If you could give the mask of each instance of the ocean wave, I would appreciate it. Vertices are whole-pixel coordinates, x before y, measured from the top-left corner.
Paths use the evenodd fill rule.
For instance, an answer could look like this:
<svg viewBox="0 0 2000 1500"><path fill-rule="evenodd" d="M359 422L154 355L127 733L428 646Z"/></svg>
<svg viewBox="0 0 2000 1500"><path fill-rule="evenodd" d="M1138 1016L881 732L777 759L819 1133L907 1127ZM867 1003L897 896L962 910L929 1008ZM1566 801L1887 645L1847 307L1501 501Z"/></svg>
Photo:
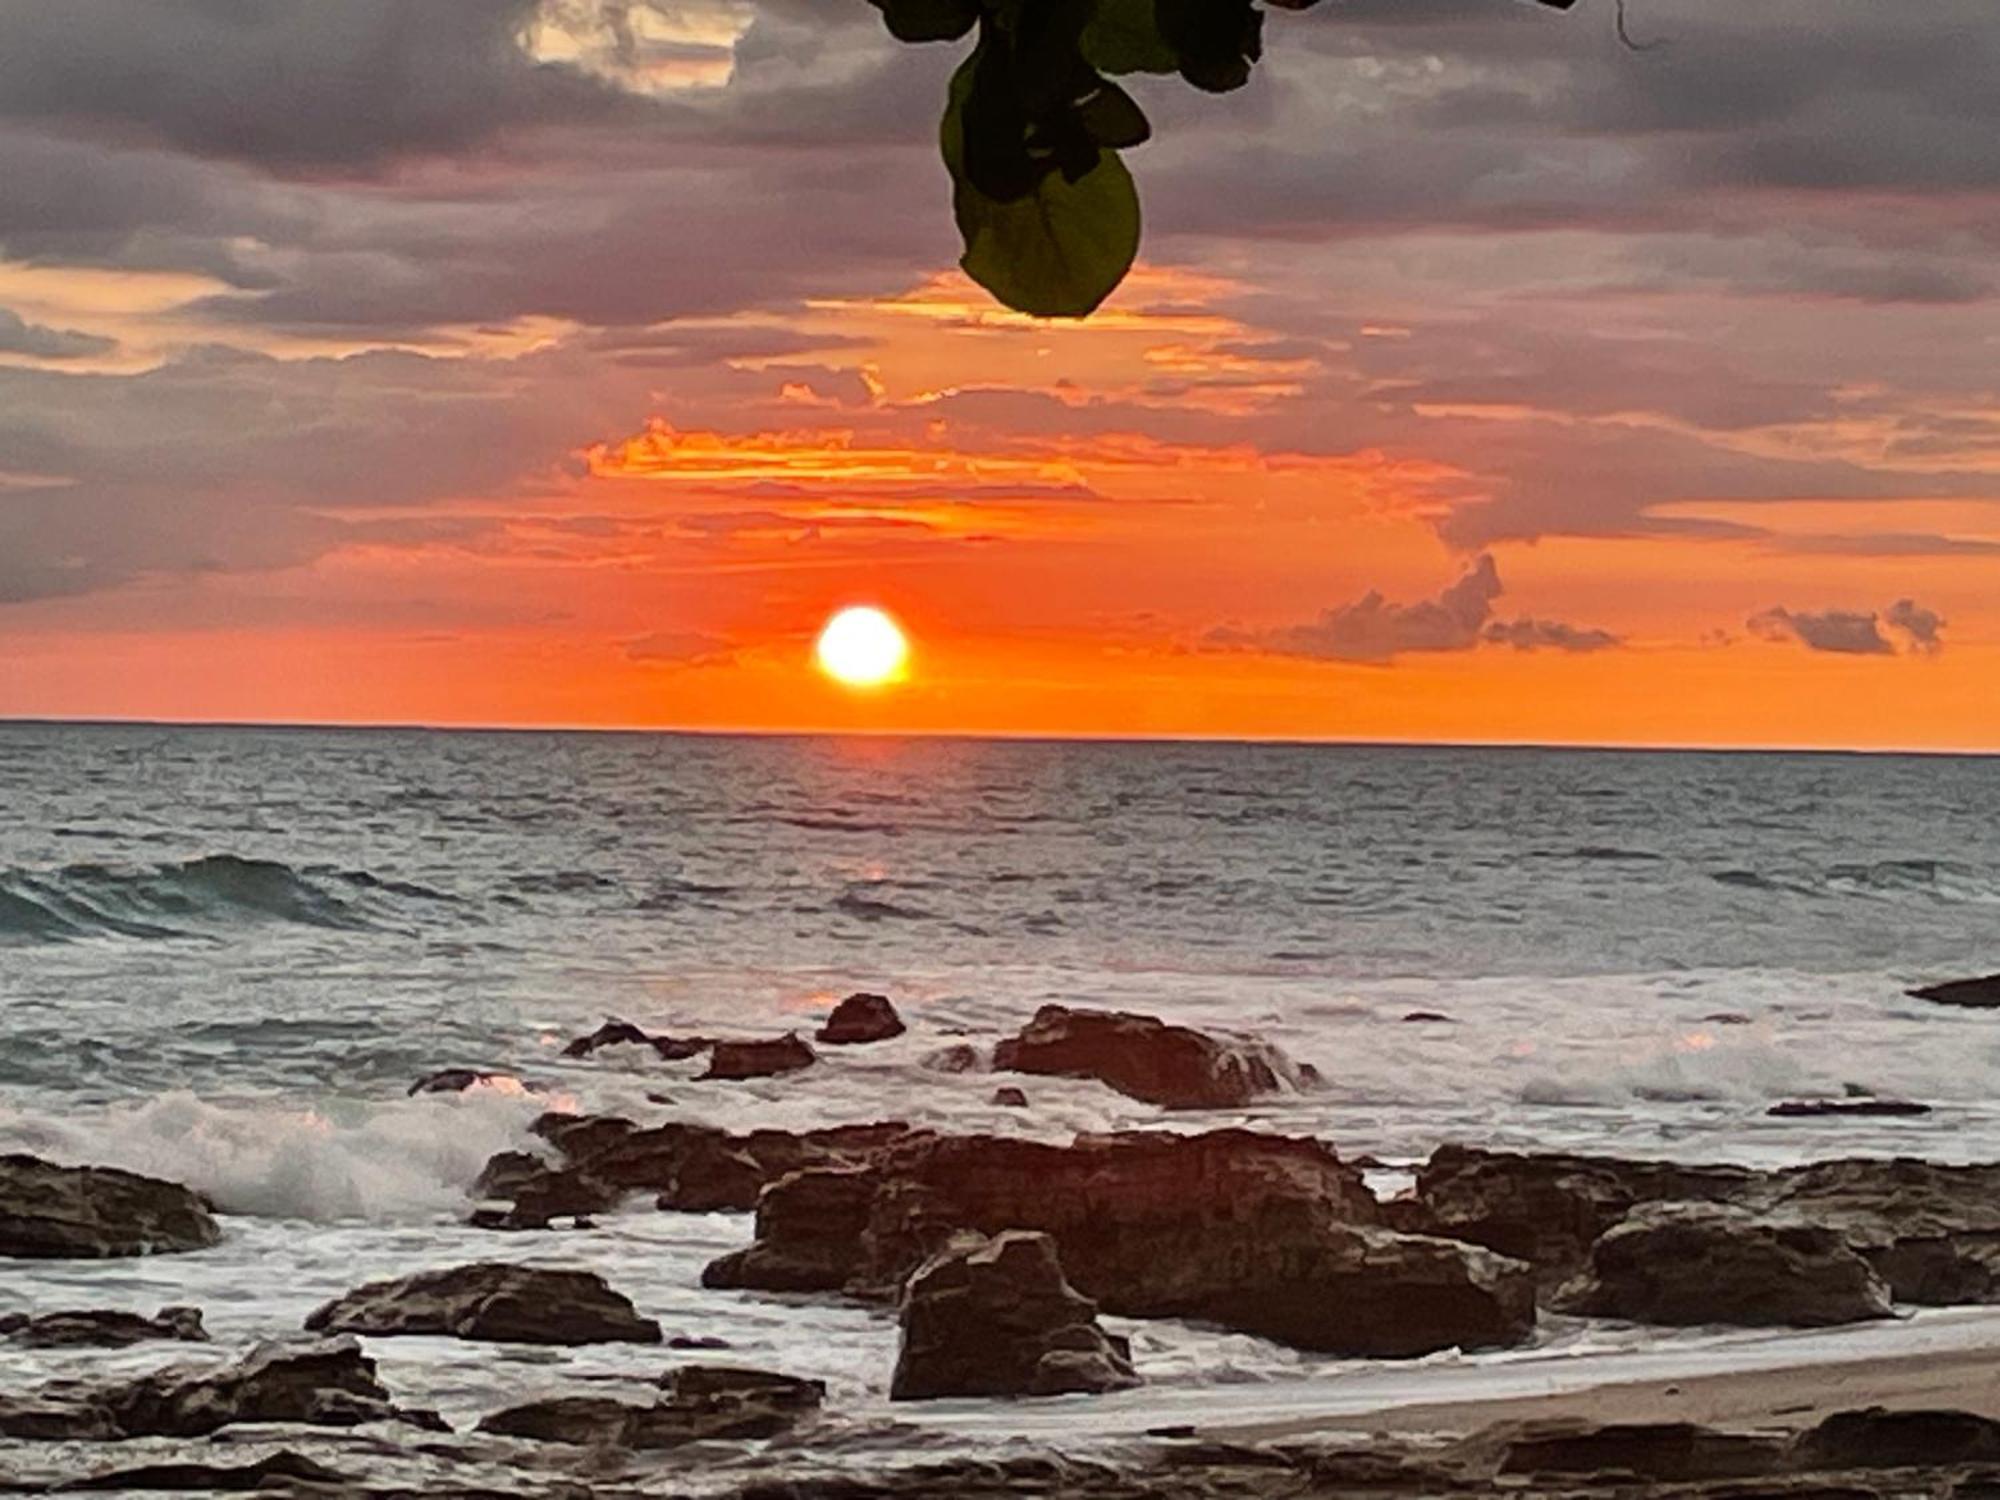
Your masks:
<svg viewBox="0 0 2000 1500"><path fill-rule="evenodd" d="M101 936L144 940L217 936L218 931L254 921L337 929L359 929L375 925L367 903L372 898L453 899L427 887L324 866L301 870L279 861L215 854L147 866L76 863L48 869L0 868L0 943L60 942Z"/></svg>
<svg viewBox="0 0 2000 1500"><path fill-rule="evenodd" d="M547 1102L494 1090L471 1090L464 1094L341 1107L266 1103L221 1105L182 1090L94 1111L49 1115L0 1110L0 1149L24 1151L66 1163L115 1166L184 1183L202 1193L224 1213L313 1222L422 1222L462 1210L466 1193L491 1154L526 1143L526 1126Z"/></svg>

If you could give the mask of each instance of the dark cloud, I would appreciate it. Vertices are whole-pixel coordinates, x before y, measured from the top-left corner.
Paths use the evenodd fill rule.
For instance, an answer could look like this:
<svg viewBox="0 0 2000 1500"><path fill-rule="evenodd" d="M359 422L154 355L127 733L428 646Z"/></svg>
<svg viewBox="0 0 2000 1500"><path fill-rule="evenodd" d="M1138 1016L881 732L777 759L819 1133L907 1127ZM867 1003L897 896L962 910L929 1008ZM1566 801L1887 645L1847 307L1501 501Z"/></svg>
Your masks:
<svg viewBox="0 0 2000 1500"><path fill-rule="evenodd" d="M1886 623L1908 636L1911 650L1923 655L1935 655L1943 649L1941 631L1946 623L1941 615L1909 598L1903 598L1894 603L1885 614Z"/></svg>
<svg viewBox="0 0 2000 1500"><path fill-rule="evenodd" d="M1880 628L1880 617L1875 613L1829 610L1822 612L1799 612L1776 606L1749 617L1745 625L1755 636L1772 641L1794 640L1813 651L1858 655L1891 655L1895 650Z"/></svg>
<svg viewBox="0 0 2000 1500"><path fill-rule="evenodd" d="M1210 632L1210 643L1230 647L1249 647L1287 656L1383 664L1402 654L1466 651L1484 642L1509 645L1522 650L1548 649L1579 652L1601 650L1618 644L1617 638L1605 631L1528 618L1493 622L1493 605L1504 591L1494 558L1482 554L1468 572L1433 598L1406 604L1393 603L1374 589L1348 605L1325 610L1314 621L1262 631L1245 631L1226 627Z"/></svg>
<svg viewBox="0 0 2000 1500"><path fill-rule="evenodd" d="M110 338L71 330L63 330L28 322L8 308L0 307L0 353L50 360L72 359L107 353L116 347L116 341Z"/></svg>

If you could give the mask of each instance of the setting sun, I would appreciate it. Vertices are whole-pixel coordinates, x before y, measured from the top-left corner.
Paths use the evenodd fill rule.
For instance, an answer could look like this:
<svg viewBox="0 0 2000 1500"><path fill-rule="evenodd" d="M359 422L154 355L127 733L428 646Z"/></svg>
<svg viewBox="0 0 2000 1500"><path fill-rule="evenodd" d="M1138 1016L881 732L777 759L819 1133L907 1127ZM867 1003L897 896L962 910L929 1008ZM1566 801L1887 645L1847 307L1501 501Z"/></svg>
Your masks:
<svg viewBox="0 0 2000 1500"><path fill-rule="evenodd" d="M874 687L900 680L905 674L909 653L908 640L896 622L884 611L869 605L844 608L830 618L818 638L815 655L820 669L836 681L853 687Z"/></svg>

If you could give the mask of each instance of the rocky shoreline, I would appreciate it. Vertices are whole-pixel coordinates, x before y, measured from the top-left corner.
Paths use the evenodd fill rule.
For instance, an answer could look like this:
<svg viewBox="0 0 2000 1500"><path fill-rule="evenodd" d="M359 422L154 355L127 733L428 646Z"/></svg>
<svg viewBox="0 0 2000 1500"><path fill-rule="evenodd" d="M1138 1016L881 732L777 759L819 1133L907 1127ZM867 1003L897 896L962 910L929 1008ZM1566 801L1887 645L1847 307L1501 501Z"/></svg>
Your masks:
<svg viewBox="0 0 2000 1500"><path fill-rule="evenodd" d="M1266 1044L1128 1015L1049 1006L987 1056L955 1042L932 1065L1095 1080L1162 1111L1161 1126L1048 1141L937 1131L890 1119L814 1130L749 1130L549 1111L534 1123L535 1148L495 1155L481 1175L470 1224L530 1238L649 1202L658 1212L755 1213L752 1242L709 1263L701 1284L717 1292L838 1298L879 1308L898 1325L899 1351L881 1377L895 1403L1082 1395L1143 1388L1145 1367L1099 1317L1188 1320L1321 1355L1387 1360L1523 1346L1550 1315L1658 1327L1822 1328L1890 1319L1911 1308L2000 1303L2000 1167L1850 1158L1773 1171L1444 1145L1388 1200L1327 1142L1230 1126L1204 1129L1200 1114L1318 1085L1318 1074ZM1071 1455L924 1463L909 1434L840 1412L817 1381L668 1354L650 1400L577 1391L486 1412L469 1433L397 1401L360 1339L445 1338L512 1345L670 1344L660 1325L598 1273L476 1261L358 1286L227 1362L165 1363L140 1375L0 1388L0 1491L259 1489L364 1494L676 1493L689 1477L645 1456L691 1446L706 1456L704 1490L751 1497L1035 1493L1084 1496L1519 1493L1971 1493L2000 1483L2000 1426L1976 1411L1821 1411L1744 1428L1680 1420L1466 1423L1447 1433L1227 1444L1178 1430L1108 1462ZM127 1172L0 1157L0 1258L199 1254L227 1234L227 1220L187 1187ZM205 1341L200 1310L78 1308L25 1316L0 1305L0 1345L75 1349ZM778 1077L820 1064L812 1041L660 1037L615 1019L565 1049L572 1058L632 1045L677 1061L708 1054L703 1083ZM820 1047L861 1048L907 1030L885 996L854 995L814 1037ZM124 1460L130 1446L195 1441L256 1450ZM484 1086L491 1073L448 1068L418 1085L429 1092ZM832 1450L856 1456L840 1475L812 1472Z"/></svg>

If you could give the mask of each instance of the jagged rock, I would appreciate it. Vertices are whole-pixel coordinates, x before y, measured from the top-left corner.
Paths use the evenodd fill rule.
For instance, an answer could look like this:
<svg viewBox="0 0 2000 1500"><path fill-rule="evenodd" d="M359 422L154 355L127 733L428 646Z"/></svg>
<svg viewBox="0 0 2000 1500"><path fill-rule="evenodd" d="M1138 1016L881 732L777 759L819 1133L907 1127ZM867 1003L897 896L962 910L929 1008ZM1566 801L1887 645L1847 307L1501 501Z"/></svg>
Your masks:
<svg viewBox="0 0 2000 1500"><path fill-rule="evenodd" d="M525 1081L507 1072L458 1068L437 1070L413 1083L408 1090L409 1097L433 1093L461 1093L478 1086L490 1086L530 1094L544 1092L541 1084Z"/></svg>
<svg viewBox="0 0 2000 1500"><path fill-rule="evenodd" d="M779 1436L820 1406L824 1396L824 1383L757 1371L689 1365L667 1375L668 1396L651 1406L598 1397L562 1397L526 1403L488 1416L479 1423L480 1431L538 1441L662 1450L700 1440L751 1440Z"/></svg>
<svg viewBox="0 0 2000 1500"><path fill-rule="evenodd" d="M1028 1107L1029 1101L1025 1092L1017 1087L1003 1086L995 1091L991 1100L992 1104L999 1107L1022 1108Z"/></svg>
<svg viewBox="0 0 2000 1500"><path fill-rule="evenodd" d="M637 1314L632 1303L595 1273L500 1263L480 1263L367 1284L317 1308L305 1321L307 1330L376 1335L448 1335L472 1340L562 1345L614 1342L658 1344L662 1336L658 1324Z"/></svg>
<svg viewBox="0 0 2000 1500"><path fill-rule="evenodd" d="M2000 1165L1949 1166L1907 1159L1852 1159L1817 1163L1768 1175L1745 1199L1753 1206L1831 1228L1868 1260L1899 1302L1924 1305L2000 1302Z"/></svg>
<svg viewBox="0 0 2000 1500"><path fill-rule="evenodd" d="M1915 1101L1869 1097L1845 1097L1838 1099L1787 1100L1772 1105L1766 1112L1769 1117L1779 1118L1856 1117L1917 1117L1932 1114L1931 1106Z"/></svg>
<svg viewBox="0 0 2000 1500"><path fill-rule="evenodd" d="M0 1155L0 1256L25 1258L108 1257L191 1251L215 1245L222 1236L208 1205L199 1195L179 1184L107 1167L62 1167L26 1154Z"/></svg>
<svg viewBox="0 0 2000 1500"><path fill-rule="evenodd" d="M557 1166L529 1153L503 1152L489 1161L474 1191L483 1199L512 1199L511 1208L481 1208L473 1221L492 1229L546 1228L551 1219L607 1212L634 1191L654 1191L659 1208L691 1212L749 1212L765 1186L783 1175L809 1167L857 1162L913 1134L901 1121L842 1126L798 1132L765 1129L738 1136L714 1127L676 1122L642 1130L626 1121L603 1118L551 1125L542 1133L555 1144L564 1161Z"/></svg>
<svg viewBox="0 0 2000 1500"><path fill-rule="evenodd" d="M849 1045L870 1043L890 1039L905 1032L906 1026L887 997L879 994L858 992L843 999L830 1013L825 1023L815 1034L815 1040L829 1045Z"/></svg>
<svg viewBox="0 0 2000 1500"><path fill-rule="evenodd" d="M978 1048L969 1043L953 1043L924 1055L919 1061L919 1066L929 1071L954 1075L982 1071L984 1060Z"/></svg>
<svg viewBox="0 0 2000 1500"><path fill-rule="evenodd" d="M240 1360L221 1367L172 1366L117 1384L95 1387L75 1382L52 1382L30 1398L0 1398L0 1436L32 1440L97 1441L142 1437L200 1438L235 1423L291 1423L342 1427L389 1419L440 1430L443 1424L433 1413L407 1412L395 1407L356 1339L344 1338L297 1344L261 1344Z"/></svg>
<svg viewBox="0 0 2000 1500"><path fill-rule="evenodd" d="M634 1024L617 1018L609 1018L593 1032L570 1041L563 1050L564 1057L587 1057L604 1047L616 1045L638 1045L651 1047L661 1059L672 1061L693 1057L715 1045L711 1039L698 1037L686 1038L651 1034Z"/></svg>
<svg viewBox="0 0 2000 1500"><path fill-rule="evenodd" d="M1953 981L1910 989L1905 992L1909 997L1933 1003L1965 1008L1991 1009L2000 1007L2000 974Z"/></svg>
<svg viewBox="0 0 2000 1500"><path fill-rule="evenodd" d="M1045 1234L1011 1230L991 1239L975 1234L961 1236L912 1274L901 1307L901 1346L891 1386L891 1400L1102 1392L1139 1385L1126 1343L1105 1333L1096 1321L1097 1306L1065 1281L1053 1239Z"/></svg>
<svg viewBox="0 0 2000 1500"><path fill-rule="evenodd" d="M1399 1228L1468 1241L1529 1263L1546 1283L1566 1279L1579 1269L1600 1236L1641 1204L1662 1201L1724 1201L1741 1195L1757 1178L1748 1168L1698 1167L1562 1154L1521 1154L1444 1145L1420 1168L1413 1196L1393 1216Z"/></svg>
<svg viewBox="0 0 2000 1500"><path fill-rule="evenodd" d="M1188 1137L1155 1132L1080 1137L1069 1147L989 1137L913 1137L861 1166L799 1173L773 1184L759 1201L757 1243L709 1265L703 1281L710 1286L888 1296L956 1231L1036 1230L1051 1234L1071 1283L1111 1314L1207 1320L1315 1350L1393 1356L1517 1343L1533 1326L1532 1284L1525 1267L1461 1244L1399 1235L1379 1227L1379 1208L1356 1172L1318 1142L1227 1129Z"/></svg>
<svg viewBox="0 0 2000 1500"><path fill-rule="evenodd" d="M1789 1443L1780 1436L1723 1432L1689 1423L1622 1423L1598 1425L1569 1418L1523 1424L1475 1435L1466 1446L1477 1448L1499 1447L1499 1475L1546 1475L1577 1479L1594 1475L1612 1483L1634 1479L1656 1484L1680 1484L1761 1477L1783 1471L1789 1458Z"/></svg>
<svg viewBox="0 0 2000 1500"><path fill-rule="evenodd" d="M813 1065L818 1059L812 1047L795 1033L788 1033L781 1038L716 1042L711 1049L708 1069L699 1076L703 1080L741 1080L780 1075L802 1070Z"/></svg>
<svg viewBox="0 0 2000 1500"><path fill-rule="evenodd" d="M31 1317L24 1314L0 1314L0 1337L15 1345L35 1348L124 1347L151 1341L208 1342L200 1310L189 1306L168 1306L151 1319L136 1313L113 1310L60 1311Z"/></svg>
<svg viewBox="0 0 2000 1500"><path fill-rule="evenodd" d="M1708 1203L1656 1203L1642 1206L1605 1233L1592 1248L1588 1269L1558 1300L1564 1311L1656 1324L1818 1327L1890 1317L1889 1291L1870 1266L1831 1229L1794 1220L1761 1217L1738 1207Z"/></svg>
<svg viewBox="0 0 2000 1500"><path fill-rule="evenodd" d="M1046 1004L1017 1036L1000 1042L994 1051L995 1070L1096 1079L1126 1095L1170 1109L1241 1108L1261 1096L1307 1085L1300 1069L1275 1048L1259 1041L1220 1038L1140 1014L1076 1009Z"/></svg>

